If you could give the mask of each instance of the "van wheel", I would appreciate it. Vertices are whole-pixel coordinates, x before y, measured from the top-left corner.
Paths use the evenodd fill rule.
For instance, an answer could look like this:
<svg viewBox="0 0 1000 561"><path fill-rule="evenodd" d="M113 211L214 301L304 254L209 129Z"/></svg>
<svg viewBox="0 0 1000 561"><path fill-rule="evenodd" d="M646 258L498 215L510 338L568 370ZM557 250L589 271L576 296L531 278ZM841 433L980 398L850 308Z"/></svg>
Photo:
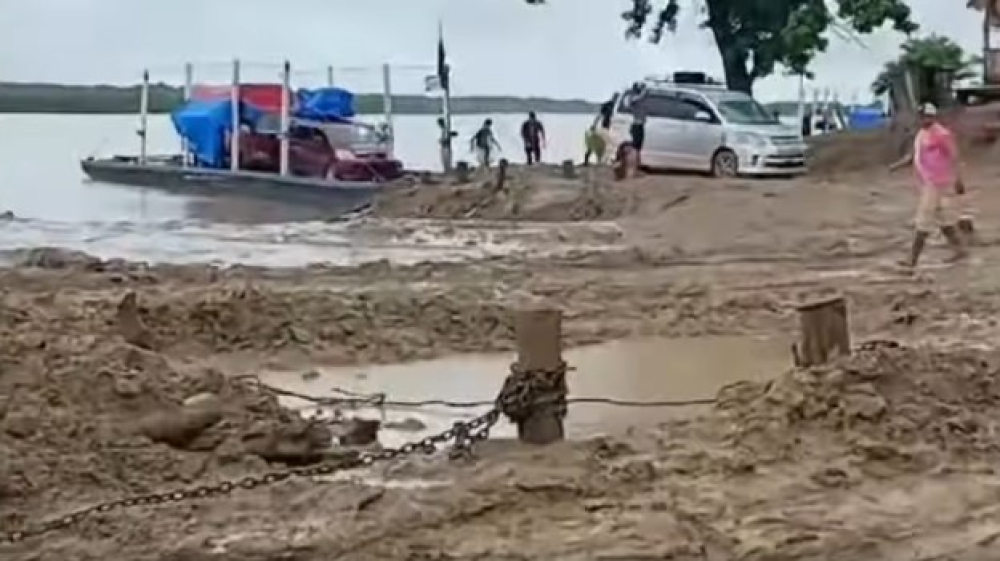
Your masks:
<svg viewBox="0 0 1000 561"><path fill-rule="evenodd" d="M734 151L725 148L721 148L713 156L711 170L713 176L718 178L735 177L738 175L738 158Z"/></svg>

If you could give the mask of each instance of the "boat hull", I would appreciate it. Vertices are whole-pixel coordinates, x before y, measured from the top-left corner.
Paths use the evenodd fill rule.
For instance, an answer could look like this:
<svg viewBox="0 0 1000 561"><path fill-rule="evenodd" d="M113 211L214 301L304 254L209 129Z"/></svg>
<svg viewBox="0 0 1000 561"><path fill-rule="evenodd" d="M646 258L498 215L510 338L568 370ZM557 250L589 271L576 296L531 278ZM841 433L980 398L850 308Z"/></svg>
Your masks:
<svg viewBox="0 0 1000 561"><path fill-rule="evenodd" d="M361 209L369 205L377 194L388 188L387 184L363 182L331 181L312 178L295 177L248 171L237 171L184 167L176 164L166 163L139 164L135 159L125 158L89 159L81 161L82 170L93 181L112 184L154 189L177 194L200 197L233 196L266 199L284 203L319 206L333 214L347 213Z"/></svg>

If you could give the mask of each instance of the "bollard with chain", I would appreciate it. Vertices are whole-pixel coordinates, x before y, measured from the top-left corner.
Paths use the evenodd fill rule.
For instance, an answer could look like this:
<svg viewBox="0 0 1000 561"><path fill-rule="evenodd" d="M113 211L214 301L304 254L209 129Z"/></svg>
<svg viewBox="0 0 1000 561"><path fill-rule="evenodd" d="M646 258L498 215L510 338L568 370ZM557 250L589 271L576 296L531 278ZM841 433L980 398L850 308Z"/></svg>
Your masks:
<svg viewBox="0 0 1000 561"><path fill-rule="evenodd" d="M505 403L497 404L500 409L518 428L518 439L533 444L546 444L564 439L563 420L566 414L566 365L561 356L561 314L560 310L542 307L520 309L516 314L515 325L518 360L512 367L501 394Z"/></svg>

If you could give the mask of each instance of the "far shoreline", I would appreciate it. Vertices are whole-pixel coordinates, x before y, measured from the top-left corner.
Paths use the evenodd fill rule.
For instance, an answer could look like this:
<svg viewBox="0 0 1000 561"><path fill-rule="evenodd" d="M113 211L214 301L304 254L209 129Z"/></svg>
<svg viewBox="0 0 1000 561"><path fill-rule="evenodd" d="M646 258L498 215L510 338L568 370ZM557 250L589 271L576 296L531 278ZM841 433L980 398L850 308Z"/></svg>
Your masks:
<svg viewBox="0 0 1000 561"><path fill-rule="evenodd" d="M139 112L140 86L79 85L0 82L0 114L113 115L135 114ZM473 96L454 96L451 101L452 115L481 114L521 114L530 111L551 114L592 114L598 111L599 103L581 99L557 99L545 97L532 97L479 95ZM392 96L393 115L438 115L441 111L441 99L435 96L406 94ZM182 88L165 84L151 84L149 94L149 114L168 114L184 103ZM378 115L384 113L382 93L357 93L354 98L358 115Z"/></svg>

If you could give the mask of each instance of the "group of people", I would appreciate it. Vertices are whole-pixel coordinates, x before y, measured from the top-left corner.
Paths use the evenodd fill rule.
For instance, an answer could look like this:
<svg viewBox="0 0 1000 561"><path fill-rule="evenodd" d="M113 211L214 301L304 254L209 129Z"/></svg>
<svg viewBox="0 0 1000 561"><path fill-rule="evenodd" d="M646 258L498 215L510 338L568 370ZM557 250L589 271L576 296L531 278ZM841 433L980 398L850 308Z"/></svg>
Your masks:
<svg viewBox="0 0 1000 561"><path fill-rule="evenodd" d="M640 166L639 156L643 148L645 137L646 108L643 102L646 92L642 83L636 83L626 94L632 117L628 138L616 143L612 140L611 125L616 97L601 105L598 115L585 133L583 165L589 165L593 157L598 165L613 160L617 176L629 175ZM542 154L546 147L546 134L544 126L532 110L521 125L520 134L526 165L541 164ZM476 162L480 169L488 169L492 166L495 156L503 150L494 132L492 119L487 118L469 140L469 150L476 155ZM453 145L458 133L451 129L445 118L439 118L437 122L439 130L439 144L442 168L447 173L451 172L454 155ZM608 148L613 145L615 149L613 157Z"/></svg>
<svg viewBox="0 0 1000 561"><path fill-rule="evenodd" d="M496 154L502 152L502 148L494 132L492 119L487 118L472 136L469 143L470 152L475 153L477 165L483 169L489 169L492 165ZM537 117L536 113L531 111L521 127L521 137L527 165L542 163L542 153L546 145L546 135L544 126ZM453 156L453 141L459 134L449 128L447 121L443 118L439 118L437 122L439 129L439 143L443 170L447 173L451 171Z"/></svg>

